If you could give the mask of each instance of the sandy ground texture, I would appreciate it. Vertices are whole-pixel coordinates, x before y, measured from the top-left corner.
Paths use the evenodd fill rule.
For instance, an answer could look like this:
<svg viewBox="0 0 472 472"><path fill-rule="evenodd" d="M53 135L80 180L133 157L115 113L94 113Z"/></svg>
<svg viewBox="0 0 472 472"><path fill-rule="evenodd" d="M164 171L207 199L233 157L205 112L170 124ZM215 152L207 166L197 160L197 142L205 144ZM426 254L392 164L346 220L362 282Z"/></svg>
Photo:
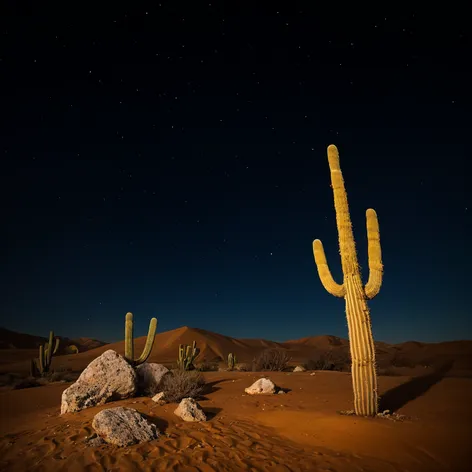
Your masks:
<svg viewBox="0 0 472 472"><path fill-rule="evenodd" d="M379 377L383 408L389 407L406 416L401 422L380 418L371 419L340 415L336 411L350 409L352 404L351 374L335 372L270 373L269 377L279 386L290 391L284 395L250 396L244 394L244 389L263 374L240 372L210 372L204 374L209 386L204 399L199 402L210 418L206 423L185 423L173 414L176 404L158 405L148 398L140 397L112 403L73 414L59 415L61 394L70 383L53 383L40 387L0 392L0 471L68 471L255 471L403 471L416 472L453 471L458 472L468 470L466 460L469 454L472 417L472 379L447 377L431 374L411 379L407 377ZM97 447L87 446L86 439L95 432L91 425L94 415L101 410L113 406L125 406L135 408L156 423L161 433L160 438L149 443L123 448L106 445Z"/></svg>

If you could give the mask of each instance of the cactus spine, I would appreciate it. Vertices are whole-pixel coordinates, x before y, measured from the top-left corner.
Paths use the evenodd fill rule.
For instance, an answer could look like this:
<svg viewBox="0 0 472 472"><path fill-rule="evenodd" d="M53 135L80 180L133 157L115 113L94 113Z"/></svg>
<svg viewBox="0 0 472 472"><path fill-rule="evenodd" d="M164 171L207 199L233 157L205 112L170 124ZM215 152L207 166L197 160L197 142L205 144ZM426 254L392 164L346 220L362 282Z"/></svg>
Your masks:
<svg viewBox="0 0 472 472"><path fill-rule="evenodd" d="M59 338L55 338L54 350L52 347L54 339L54 332L50 331L49 335L49 339L44 346L42 345L39 346L39 357L36 364L34 359L31 362L30 372L32 376L41 375L48 373L50 368L52 357L57 353L59 346L60 342Z"/></svg>
<svg viewBox="0 0 472 472"><path fill-rule="evenodd" d="M187 371L193 368L193 363L198 355L200 351L196 346L196 341L193 342L192 346L180 344L179 347L179 355L177 363L179 369Z"/></svg>
<svg viewBox="0 0 472 472"><path fill-rule="evenodd" d="M237 362L236 356L232 353L229 353L228 356L228 366L229 370L233 370Z"/></svg>
<svg viewBox="0 0 472 472"><path fill-rule="evenodd" d="M377 384L375 358L375 350L367 299L372 299L379 293L382 282L383 267L381 259L381 251L378 222L376 212L372 209L368 209L366 213L368 241L369 278L367 284L363 287L356 251L344 182L339 162L339 155L336 146L330 145L328 149L328 159L331 176L331 182L333 190L340 251L344 279L342 285L337 284L332 277L321 241L316 239L313 243L313 252L319 276L323 286L332 295L345 299L349 335L352 366L352 377L354 396L354 406L356 415L365 416L375 416L378 411Z"/></svg>
<svg viewBox="0 0 472 472"><path fill-rule="evenodd" d="M128 361L128 362L134 366L140 365L146 361L150 354L152 349L155 337L157 325L157 318L152 318L150 322L148 333L145 346L141 355L138 359L134 360L134 348L133 325L133 313L127 312L125 320L125 357Z"/></svg>

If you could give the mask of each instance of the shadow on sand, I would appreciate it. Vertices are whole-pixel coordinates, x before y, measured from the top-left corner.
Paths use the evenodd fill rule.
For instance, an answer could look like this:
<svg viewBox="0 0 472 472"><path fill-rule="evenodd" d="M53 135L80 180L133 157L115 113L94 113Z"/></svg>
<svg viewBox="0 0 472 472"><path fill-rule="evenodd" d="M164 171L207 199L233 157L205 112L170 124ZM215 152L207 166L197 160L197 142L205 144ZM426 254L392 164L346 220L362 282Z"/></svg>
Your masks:
<svg viewBox="0 0 472 472"><path fill-rule="evenodd" d="M395 412L402 407L411 401L419 397L428 391L433 386L441 381L446 375L452 367L453 362L449 361L436 369L431 373L423 376L414 378L405 383L385 392L380 398L379 407L379 411L382 412L386 410L390 410L390 412Z"/></svg>

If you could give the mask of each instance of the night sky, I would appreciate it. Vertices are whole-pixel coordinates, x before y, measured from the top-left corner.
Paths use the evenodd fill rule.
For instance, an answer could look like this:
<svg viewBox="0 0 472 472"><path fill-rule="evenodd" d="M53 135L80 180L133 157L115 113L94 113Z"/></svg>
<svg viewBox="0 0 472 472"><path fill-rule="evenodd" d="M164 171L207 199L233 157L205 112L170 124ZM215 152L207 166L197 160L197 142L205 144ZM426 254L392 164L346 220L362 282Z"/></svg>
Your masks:
<svg viewBox="0 0 472 472"><path fill-rule="evenodd" d="M466 160L470 160L470 86L467 18L463 12L407 10L392 12L335 8L330 12L299 2L283 2L288 6L238 7L239 2L179 2L175 0L100 11L76 10L67 2L50 7L44 2L3 3L0 49L0 131L2 214L0 281L2 287L1 326L37 335L87 336L107 341L123 340L125 313L135 313L135 335L145 335L151 316L157 316L159 332L186 325L237 337L260 337L280 341L321 334L348 337L343 301L328 294L320 284L312 252L312 240L322 239L335 280L342 281L334 207L326 149L329 144L338 145L364 281L368 278L365 210L373 207L378 213L385 272L381 292L370 304L375 339L389 342L472 339L471 309L465 282L472 260L469 246L471 201L465 190Z"/></svg>

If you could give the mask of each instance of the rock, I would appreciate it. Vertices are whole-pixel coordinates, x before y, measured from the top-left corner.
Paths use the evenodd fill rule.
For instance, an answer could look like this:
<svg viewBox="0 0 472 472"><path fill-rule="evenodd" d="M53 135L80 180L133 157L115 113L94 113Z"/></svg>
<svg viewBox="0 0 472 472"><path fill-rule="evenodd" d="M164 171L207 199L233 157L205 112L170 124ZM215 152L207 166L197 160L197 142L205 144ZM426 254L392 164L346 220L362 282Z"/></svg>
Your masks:
<svg viewBox="0 0 472 472"><path fill-rule="evenodd" d="M192 398L184 398L180 403L174 413L175 414L185 421L192 422L206 421L206 416L204 412L198 403Z"/></svg>
<svg viewBox="0 0 472 472"><path fill-rule="evenodd" d="M112 350L108 350L92 361L86 368L79 377L76 382L69 387L62 393L61 414L79 411L83 409L103 404L112 400L124 399L133 396L136 391L137 376L132 366L120 355Z"/></svg>
<svg viewBox="0 0 472 472"><path fill-rule="evenodd" d="M159 393L158 393L152 397L152 400L157 403L162 405L163 404L167 403L167 401L165 399L165 392L161 392Z"/></svg>
<svg viewBox="0 0 472 472"><path fill-rule="evenodd" d="M281 389L276 393L280 394L284 394L287 393L283 390Z"/></svg>
<svg viewBox="0 0 472 472"><path fill-rule="evenodd" d="M245 389L246 393L251 395L258 394L275 394L277 389L276 385L268 378L260 378L249 387Z"/></svg>
<svg viewBox="0 0 472 472"><path fill-rule="evenodd" d="M154 395L162 390L161 384L164 377L170 371L164 366L157 363L144 363L136 366L136 372L138 379L138 391L148 396Z"/></svg>
<svg viewBox="0 0 472 472"><path fill-rule="evenodd" d="M306 370L306 368L300 365L294 368L293 372L305 372Z"/></svg>
<svg viewBox="0 0 472 472"><path fill-rule="evenodd" d="M313 373L310 373L310 376L315 376L316 375L314 371Z"/></svg>
<svg viewBox="0 0 472 472"><path fill-rule="evenodd" d="M133 409L121 407L114 407L116 408L105 409L96 414L92 422L92 426L100 437L108 443L118 446L127 446L153 440L159 438L159 433L155 424L149 422L137 411Z"/></svg>

